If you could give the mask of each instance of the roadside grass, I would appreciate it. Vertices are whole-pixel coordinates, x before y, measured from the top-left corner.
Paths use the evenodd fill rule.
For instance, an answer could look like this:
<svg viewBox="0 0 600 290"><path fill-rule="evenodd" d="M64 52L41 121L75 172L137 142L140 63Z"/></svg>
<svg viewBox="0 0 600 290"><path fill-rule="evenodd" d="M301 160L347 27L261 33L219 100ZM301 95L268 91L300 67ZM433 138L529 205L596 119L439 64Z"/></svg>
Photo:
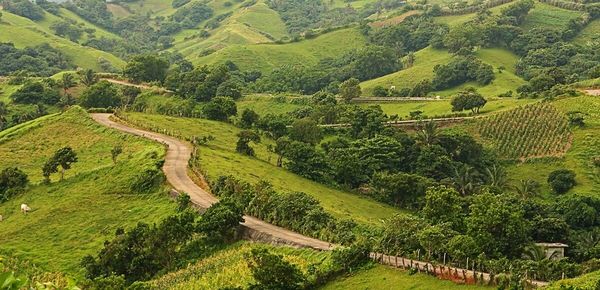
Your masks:
<svg viewBox="0 0 600 290"><path fill-rule="evenodd" d="M185 118L179 118L139 113L127 113L128 120L156 128L163 128L176 131L184 136L206 136L211 135L216 138L206 146L200 147L200 166L208 179L212 180L223 175L232 175L242 180L252 183L256 183L260 181L268 181L278 190L292 192L297 191L304 192L319 200L322 206L329 212L339 218L351 218L362 224L379 224L381 220L403 212L402 210L362 197L357 194L347 192L337 189L303 178L284 169L276 166L277 156L267 150L267 145L273 145L274 141L263 137L261 144L250 144L255 149L256 157L250 157L239 154L235 150L237 139L236 134L241 130L230 124L201 119Z"/></svg>
<svg viewBox="0 0 600 290"><path fill-rule="evenodd" d="M328 259L330 252L323 252L310 249L299 249L288 247L277 247L265 244L248 242L238 242L212 255L178 271L167 274L147 283L157 289L220 289L228 287L240 287L245 288L254 282L251 272L247 264L247 255L249 255L252 249L261 248L266 248L271 252L282 256L287 261L299 267L301 271L305 274L309 271L309 265L318 264Z"/></svg>
<svg viewBox="0 0 600 290"><path fill-rule="evenodd" d="M361 270L349 276L339 278L318 289L328 290L345 289L349 290L386 289L400 289L423 290L437 289L440 290L473 290L494 289L493 287L489 287L474 285L465 285L457 284L453 282L439 279L435 277L424 274L417 274L411 275L406 271L381 265L376 265L371 268Z"/></svg>
<svg viewBox="0 0 600 290"><path fill-rule="evenodd" d="M98 71L102 71L97 60L101 57L107 60L116 67L124 66L125 62L112 54L78 44L55 35L47 28L26 18L15 15L2 10L2 19L0 22L0 42L12 42L16 47L21 48L39 45L46 43L66 54L72 61L76 65L85 68L90 68Z"/></svg>
<svg viewBox="0 0 600 290"><path fill-rule="evenodd" d="M232 61L244 70L257 69L264 73L268 73L274 69L283 65L316 65L321 59L342 55L346 52L362 47L366 45L366 41L363 35L359 32L357 28L347 28L334 31L318 36L314 38L297 42L284 44L260 44L238 45L230 45L207 56L201 57L187 53L187 55L194 64L207 64L222 63L228 60Z"/></svg>
<svg viewBox="0 0 600 290"><path fill-rule="evenodd" d="M576 18L582 14L582 12L563 9L547 4L539 2L536 2L534 7L527 16L522 26L523 29L528 30L534 28L546 28L560 30L566 28L570 20Z"/></svg>
<svg viewBox="0 0 600 290"><path fill-rule="evenodd" d="M554 282L550 285L543 289L552 290L571 289L572 286L574 290L575 289L595 289L600 281L600 271L594 271L575 278L565 279Z"/></svg>
<svg viewBox="0 0 600 290"><path fill-rule="evenodd" d="M26 192L0 204L0 213L5 219L0 224L0 244L3 252L32 262L49 271L60 271L76 278L83 278L83 271L79 264L82 257L88 254L95 254L102 246L105 240L112 238L117 227L129 228L142 221L154 223L175 212L175 205L161 189L145 194L131 193L130 184L139 172L154 164L155 160L164 156L164 148L141 138L120 133L97 124L81 109L74 108L62 114L49 115L4 131L0 133L0 167L16 166L28 173L31 183ZM64 146L72 146L80 159L67 173L64 181L57 181L56 173L50 185L38 183L41 179L41 164L54 150ZM124 151L115 166L110 159L110 148L116 144L122 144ZM25 215L20 212L21 203L29 205L33 211Z"/></svg>

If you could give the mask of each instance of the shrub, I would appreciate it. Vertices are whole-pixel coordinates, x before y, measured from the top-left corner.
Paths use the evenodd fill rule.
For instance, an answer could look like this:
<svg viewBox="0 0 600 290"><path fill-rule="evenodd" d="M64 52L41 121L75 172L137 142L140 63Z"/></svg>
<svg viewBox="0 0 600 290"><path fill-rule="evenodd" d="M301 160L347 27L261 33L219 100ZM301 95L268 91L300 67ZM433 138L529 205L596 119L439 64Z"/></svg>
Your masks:
<svg viewBox="0 0 600 290"><path fill-rule="evenodd" d="M571 170L564 169L561 169L551 172L547 180L550 186L556 194L563 194L567 192L577 184L575 180L576 174Z"/></svg>

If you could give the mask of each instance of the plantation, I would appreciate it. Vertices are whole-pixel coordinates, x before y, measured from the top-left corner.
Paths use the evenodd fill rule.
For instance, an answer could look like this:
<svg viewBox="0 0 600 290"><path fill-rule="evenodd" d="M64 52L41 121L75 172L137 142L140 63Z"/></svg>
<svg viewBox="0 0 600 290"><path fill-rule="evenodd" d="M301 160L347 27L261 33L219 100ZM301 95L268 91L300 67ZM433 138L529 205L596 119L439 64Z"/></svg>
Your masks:
<svg viewBox="0 0 600 290"><path fill-rule="evenodd" d="M497 114L482 121L479 127L479 131L482 137L491 141L494 145L494 147L503 158L523 161L530 158L553 157L562 157L571 144L572 134L566 117L553 106L549 104L543 103L541 104L529 105L506 112Z"/></svg>

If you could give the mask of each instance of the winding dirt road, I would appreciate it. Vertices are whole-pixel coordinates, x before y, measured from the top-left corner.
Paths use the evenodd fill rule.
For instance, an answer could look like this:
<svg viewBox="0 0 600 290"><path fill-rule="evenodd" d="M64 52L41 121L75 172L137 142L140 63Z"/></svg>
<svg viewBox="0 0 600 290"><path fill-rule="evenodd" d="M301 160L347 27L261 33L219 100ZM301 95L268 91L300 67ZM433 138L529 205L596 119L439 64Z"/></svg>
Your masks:
<svg viewBox="0 0 600 290"><path fill-rule="evenodd" d="M163 169L167 179L173 188L179 192L184 192L189 195L193 203L203 208L207 208L218 201L218 199L195 184L191 178L187 175L188 171L188 160L190 159L192 150L191 145L175 138L156 133L133 128L120 123L115 122L110 119L111 114L91 114L92 118L97 122L107 127L128 133L140 136L165 144L168 148ZM257 232L270 236L276 240L289 244L302 247L308 247L321 250L330 250L333 248L330 243L311 238L265 222L250 216L244 216L244 221L242 225Z"/></svg>

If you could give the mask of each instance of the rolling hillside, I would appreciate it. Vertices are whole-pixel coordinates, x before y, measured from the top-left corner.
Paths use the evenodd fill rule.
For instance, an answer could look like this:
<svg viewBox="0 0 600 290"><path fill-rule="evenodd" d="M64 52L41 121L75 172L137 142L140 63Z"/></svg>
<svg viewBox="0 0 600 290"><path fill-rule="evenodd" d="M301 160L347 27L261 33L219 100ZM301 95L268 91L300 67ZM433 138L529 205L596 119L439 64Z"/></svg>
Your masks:
<svg viewBox="0 0 600 290"><path fill-rule="evenodd" d="M113 55L93 48L80 45L69 40L55 35L49 28L52 23L52 19L58 20L56 16L49 14L47 18L41 22L37 23L25 18L3 11L0 23L0 42L12 42L16 47L20 48L39 45L46 43L62 52L71 58L72 62L76 65L83 68L90 68L98 71L102 71L98 61L100 57L107 60L115 67L119 68L124 65L124 61ZM74 15L61 9L61 13L64 13L70 17ZM102 35L102 33L108 34L108 32L97 30L98 35Z"/></svg>
<svg viewBox="0 0 600 290"><path fill-rule="evenodd" d="M49 271L60 271L72 276L81 277L80 259L85 255L97 252L106 238L112 236L117 228L133 226L140 221L154 222L174 212L174 206L161 189L145 194L131 192L130 185L136 174L163 156L164 150L160 146L145 140L108 129L97 124L81 109L77 107L61 114L47 116L0 132L0 168L15 166L24 171L29 177L31 184L25 193L0 204L0 213L5 218L0 224L0 242L3 252L29 260ZM58 148L70 145L78 155L79 160L65 175L65 180L58 182L58 175L52 176L52 184L41 184L41 166ZM123 152L116 165L111 162L110 149L117 144L123 144ZM24 202L32 208L31 214L23 215L18 208Z"/></svg>

